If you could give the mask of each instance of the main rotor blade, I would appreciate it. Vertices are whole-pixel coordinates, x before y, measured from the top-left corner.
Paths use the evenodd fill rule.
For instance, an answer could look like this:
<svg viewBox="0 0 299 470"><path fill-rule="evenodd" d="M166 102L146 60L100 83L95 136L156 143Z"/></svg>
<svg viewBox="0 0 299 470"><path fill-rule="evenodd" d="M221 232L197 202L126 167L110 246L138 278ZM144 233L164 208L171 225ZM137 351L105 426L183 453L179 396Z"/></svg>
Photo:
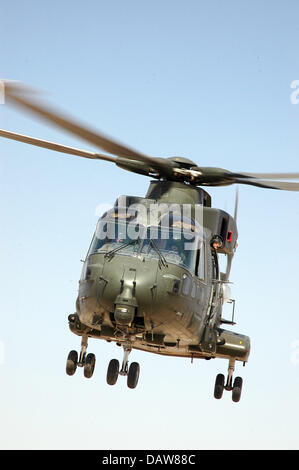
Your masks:
<svg viewBox="0 0 299 470"><path fill-rule="evenodd" d="M110 161L115 163L117 159L114 157L102 154L95 153L90 151L79 149L40 139L24 135L1 129L0 130L0 136L25 143L64 153L78 156L93 159L97 159Z"/></svg>
<svg viewBox="0 0 299 470"><path fill-rule="evenodd" d="M116 156L134 160L140 161L152 166L157 169L169 171L172 165L169 161L158 158L149 157L137 151L117 142L111 138L97 131L94 131L66 116L64 116L59 112L35 99L33 99L31 90L23 85L13 82L5 82L5 98L22 107L36 114L60 128L62 128L79 137Z"/></svg>
<svg viewBox="0 0 299 470"><path fill-rule="evenodd" d="M234 184L245 184L263 188L284 190L291 191L299 191L299 182L290 182L276 181L268 179L258 178L256 174L236 173L220 168L200 167L196 167L192 169L193 171L195 180L198 185L211 186L224 186ZM270 173L268 174L259 174L262 175L267 175L270 179L270 176L277 178L286 179L299 179L299 173Z"/></svg>
<svg viewBox="0 0 299 470"><path fill-rule="evenodd" d="M252 185L258 187L264 188L281 190L294 191L299 191L299 183L286 182L262 180L247 179L249 180L243 179L237 179L233 182L237 183L242 184Z"/></svg>
<svg viewBox="0 0 299 470"><path fill-rule="evenodd" d="M298 179L299 177L299 173L242 173L244 176L257 179L261 178L264 179Z"/></svg>

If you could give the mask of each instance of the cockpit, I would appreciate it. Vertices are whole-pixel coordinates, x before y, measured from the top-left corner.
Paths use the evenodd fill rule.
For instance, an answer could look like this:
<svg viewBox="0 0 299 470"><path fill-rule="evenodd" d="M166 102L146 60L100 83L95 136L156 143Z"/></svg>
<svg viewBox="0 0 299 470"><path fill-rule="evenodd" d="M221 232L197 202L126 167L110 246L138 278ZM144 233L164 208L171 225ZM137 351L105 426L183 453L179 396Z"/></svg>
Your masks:
<svg viewBox="0 0 299 470"><path fill-rule="evenodd" d="M162 264L166 265L170 263L182 266L194 273L199 251L203 240L200 228L194 220L175 216L165 216L160 218L158 225L151 225L147 226L143 224L138 220L127 217L103 217L99 220L96 231L89 250L88 256L97 253L101 253L108 257L113 256L117 253L126 256L138 255L142 256L146 259L153 258L158 259Z"/></svg>

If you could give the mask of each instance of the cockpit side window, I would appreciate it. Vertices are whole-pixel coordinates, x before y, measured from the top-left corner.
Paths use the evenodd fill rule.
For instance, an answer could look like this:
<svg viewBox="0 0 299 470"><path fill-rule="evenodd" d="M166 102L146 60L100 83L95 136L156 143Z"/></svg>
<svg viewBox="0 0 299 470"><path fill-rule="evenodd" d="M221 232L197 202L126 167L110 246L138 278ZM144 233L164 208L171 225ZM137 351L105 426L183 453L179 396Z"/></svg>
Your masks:
<svg viewBox="0 0 299 470"><path fill-rule="evenodd" d="M202 241L197 252L196 269L196 274L199 279L205 281L206 277L206 254L205 243L206 242Z"/></svg>

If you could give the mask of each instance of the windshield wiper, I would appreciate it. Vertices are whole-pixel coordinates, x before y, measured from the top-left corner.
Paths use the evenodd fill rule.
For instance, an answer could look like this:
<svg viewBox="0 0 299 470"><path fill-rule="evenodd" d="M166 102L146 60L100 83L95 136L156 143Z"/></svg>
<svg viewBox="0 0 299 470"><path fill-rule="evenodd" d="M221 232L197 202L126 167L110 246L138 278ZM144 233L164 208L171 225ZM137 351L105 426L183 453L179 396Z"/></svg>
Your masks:
<svg viewBox="0 0 299 470"><path fill-rule="evenodd" d="M159 260L162 264L164 267L168 267L168 265L164 256L161 251L157 246L153 240L151 238L149 242L150 243L158 255L159 256Z"/></svg>
<svg viewBox="0 0 299 470"><path fill-rule="evenodd" d="M113 249L105 253L104 257L112 257L115 253L121 249L131 245L133 244L135 245L137 243L138 239L134 240L132 240L129 242L120 244L120 245Z"/></svg>

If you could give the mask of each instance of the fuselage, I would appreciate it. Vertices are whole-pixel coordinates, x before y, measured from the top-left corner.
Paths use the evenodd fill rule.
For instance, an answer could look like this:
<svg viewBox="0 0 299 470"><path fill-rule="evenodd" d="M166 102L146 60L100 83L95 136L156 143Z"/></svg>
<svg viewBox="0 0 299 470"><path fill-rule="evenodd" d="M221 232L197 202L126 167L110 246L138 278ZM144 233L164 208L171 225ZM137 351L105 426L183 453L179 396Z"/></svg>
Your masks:
<svg viewBox="0 0 299 470"><path fill-rule="evenodd" d="M99 222L86 258L80 282L75 315L70 322L70 327L73 332L120 343L129 339L133 348L161 354L190 357L227 357L233 353L237 359L246 361L249 351L249 338L220 329L223 300L217 254L210 246L210 238L218 230L225 238L224 249L229 253L230 243L236 243L237 231L228 214L209 207L208 199L199 188L194 189L180 183L168 183L160 186L156 181L147 198L133 198L134 209L122 206L118 202L113 210L103 215ZM152 204L159 203L159 217L152 222ZM136 217L136 201L143 206ZM168 226L166 236L164 223L166 214ZM187 203L191 209L186 217ZM180 222L177 212L181 211ZM172 214L169 219L169 206ZM127 200L132 203L132 197Z"/></svg>
<svg viewBox="0 0 299 470"><path fill-rule="evenodd" d="M88 279L81 279L77 304L79 312L80 321L92 328L99 328L103 334L107 332L110 339L118 340L117 333L119 328L121 337L123 331L136 337L136 346L141 349L152 350L156 348L158 352L179 355L189 355L188 345L198 344L204 325L204 319L207 315L212 289L210 279L200 279L185 268L169 261L164 265L155 257L150 258L137 253L130 255L123 255L119 253L110 258L102 254L91 255L88 266ZM116 308L126 310L133 310L133 319L122 324L120 320L117 329L117 321L115 314Z"/></svg>

